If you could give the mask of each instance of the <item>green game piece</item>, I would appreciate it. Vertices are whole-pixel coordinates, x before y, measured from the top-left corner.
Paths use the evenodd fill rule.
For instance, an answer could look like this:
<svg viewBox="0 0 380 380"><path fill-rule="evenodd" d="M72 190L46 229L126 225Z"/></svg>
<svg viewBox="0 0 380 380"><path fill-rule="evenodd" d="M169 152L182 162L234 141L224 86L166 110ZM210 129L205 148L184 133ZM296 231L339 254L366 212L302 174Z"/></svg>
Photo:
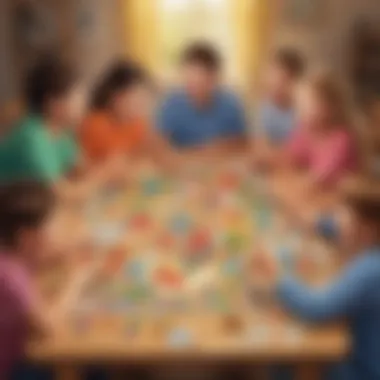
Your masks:
<svg viewBox="0 0 380 380"><path fill-rule="evenodd" d="M225 244L227 251L231 253L239 253L244 246L244 239L241 235L235 234L231 234L226 237Z"/></svg>

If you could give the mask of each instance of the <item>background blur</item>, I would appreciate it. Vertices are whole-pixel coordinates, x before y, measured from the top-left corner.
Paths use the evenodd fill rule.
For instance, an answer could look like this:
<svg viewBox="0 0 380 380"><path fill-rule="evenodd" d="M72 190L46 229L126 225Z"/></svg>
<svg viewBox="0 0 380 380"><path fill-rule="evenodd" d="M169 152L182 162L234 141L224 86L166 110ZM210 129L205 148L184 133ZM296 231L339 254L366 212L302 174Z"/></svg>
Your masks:
<svg viewBox="0 0 380 380"><path fill-rule="evenodd" d="M43 51L55 49L75 63L84 81L90 85L96 77L109 62L120 56L128 56L139 61L149 69L163 87L175 80L174 66L181 48L190 40L202 38L212 41L220 47L226 59L227 65L226 80L246 91L258 90L256 83L269 52L274 46L285 44L300 47L313 62L330 65L350 86L361 104L371 105L376 104L380 88L380 0L374 0L52 0L0 0L0 104L2 125L17 106L21 81L25 71Z"/></svg>

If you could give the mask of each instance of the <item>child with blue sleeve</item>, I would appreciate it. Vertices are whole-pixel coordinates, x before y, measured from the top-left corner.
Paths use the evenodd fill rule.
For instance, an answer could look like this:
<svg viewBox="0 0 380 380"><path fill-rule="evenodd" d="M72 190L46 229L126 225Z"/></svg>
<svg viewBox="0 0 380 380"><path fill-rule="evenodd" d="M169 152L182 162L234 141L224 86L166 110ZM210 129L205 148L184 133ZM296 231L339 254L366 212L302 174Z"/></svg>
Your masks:
<svg viewBox="0 0 380 380"><path fill-rule="evenodd" d="M302 57L295 50L287 48L282 48L277 51L272 58L266 72L264 82L264 95L256 112L255 139L255 155L259 164L270 165L272 160L276 161L275 152L287 145L296 125L296 115L293 104L295 88L299 79L303 74L305 65Z"/></svg>
<svg viewBox="0 0 380 380"><path fill-rule="evenodd" d="M315 290L293 277L278 279L276 263L267 257L256 258L256 266L257 274L271 279L275 285L276 295L283 306L286 310L297 317L310 322L319 323L343 319L347 321L352 337L352 351L345 362L330 371L328 379L340 380L379 379L380 375L380 234L380 194L357 194L351 193L347 198L347 202L352 214L350 241L347 247L357 252L338 278L331 284L323 289Z"/></svg>

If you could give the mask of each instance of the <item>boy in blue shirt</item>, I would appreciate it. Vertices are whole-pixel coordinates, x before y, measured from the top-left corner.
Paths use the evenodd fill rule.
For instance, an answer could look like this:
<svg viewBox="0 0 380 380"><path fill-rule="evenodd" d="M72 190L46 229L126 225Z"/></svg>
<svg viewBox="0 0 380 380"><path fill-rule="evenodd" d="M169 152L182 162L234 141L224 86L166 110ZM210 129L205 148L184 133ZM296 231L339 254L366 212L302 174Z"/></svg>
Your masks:
<svg viewBox="0 0 380 380"><path fill-rule="evenodd" d="M297 317L311 322L318 323L344 319L348 322L352 338L352 350L346 361L332 370L328 377L335 380L374 380L380 378L380 237L380 194L357 194L352 193L346 198L352 214L351 233L347 235L352 239L346 246L357 252L337 279L327 287L318 290L312 289L294 277L278 278L278 269L275 262L267 257L261 257L256 260L257 275L272 280L278 298L282 306Z"/></svg>
<svg viewBox="0 0 380 380"><path fill-rule="evenodd" d="M186 49L182 57L182 72L183 82L182 87L170 94L164 102L159 112L157 126L166 139L176 148L198 148L207 146L230 147L239 145L244 142L246 129L243 107L237 97L223 88L221 82L222 61L218 51L206 43L195 43Z"/></svg>
<svg viewBox="0 0 380 380"><path fill-rule="evenodd" d="M302 57L295 50L283 48L277 51L272 58L265 75L264 92L264 96L259 105L256 116L255 135L256 157L261 161L270 161L275 159L275 152L287 144L291 136L296 125L296 117L293 102L295 87L298 81L303 74L305 69L305 64Z"/></svg>

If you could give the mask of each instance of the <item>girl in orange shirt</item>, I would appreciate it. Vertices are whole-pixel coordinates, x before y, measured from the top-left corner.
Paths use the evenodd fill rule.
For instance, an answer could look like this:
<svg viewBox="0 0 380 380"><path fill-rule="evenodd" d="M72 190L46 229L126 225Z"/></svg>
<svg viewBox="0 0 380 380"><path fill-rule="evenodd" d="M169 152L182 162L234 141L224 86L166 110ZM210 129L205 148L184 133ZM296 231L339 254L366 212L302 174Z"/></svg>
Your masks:
<svg viewBox="0 0 380 380"><path fill-rule="evenodd" d="M80 138L84 153L88 160L93 163L103 162L111 158L125 156L132 156L140 154L147 148L148 140L150 145L152 141L148 120L151 91L148 76L140 67L128 62L119 62L112 66L106 73L95 90L92 102L92 111L85 119L80 134Z"/></svg>

